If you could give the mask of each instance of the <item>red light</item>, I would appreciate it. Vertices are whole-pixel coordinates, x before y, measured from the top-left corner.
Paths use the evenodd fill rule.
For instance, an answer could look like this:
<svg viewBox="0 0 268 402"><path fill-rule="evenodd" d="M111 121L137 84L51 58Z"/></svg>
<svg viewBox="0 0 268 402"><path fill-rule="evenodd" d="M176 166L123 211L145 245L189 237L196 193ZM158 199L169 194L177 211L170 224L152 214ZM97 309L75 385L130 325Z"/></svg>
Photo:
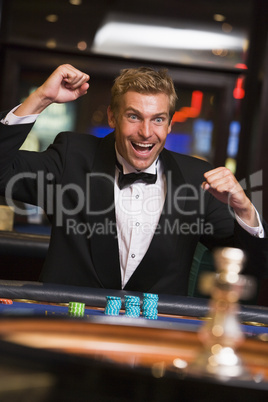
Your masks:
<svg viewBox="0 0 268 402"><path fill-rule="evenodd" d="M200 114L202 106L203 97L203 93L200 91L194 91L192 94L191 108L194 108L198 110L199 114Z"/></svg>
<svg viewBox="0 0 268 402"><path fill-rule="evenodd" d="M238 78L237 77L236 85L233 91L233 97L236 99L243 99L245 95L245 89L244 91L243 86L244 78L242 77Z"/></svg>
<svg viewBox="0 0 268 402"><path fill-rule="evenodd" d="M203 92L199 91L193 91L192 94L191 103L191 107L183 107L178 111L176 111L174 115L172 121L172 125L176 122L184 122L189 118L194 118L198 117L201 112L202 106L203 96Z"/></svg>
<svg viewBox="0 0 268 402"><path fill-rule="evenodd" d="M235 68L242 69L248 69L247 65L243 63L237 63L235 66Z"/></svg>

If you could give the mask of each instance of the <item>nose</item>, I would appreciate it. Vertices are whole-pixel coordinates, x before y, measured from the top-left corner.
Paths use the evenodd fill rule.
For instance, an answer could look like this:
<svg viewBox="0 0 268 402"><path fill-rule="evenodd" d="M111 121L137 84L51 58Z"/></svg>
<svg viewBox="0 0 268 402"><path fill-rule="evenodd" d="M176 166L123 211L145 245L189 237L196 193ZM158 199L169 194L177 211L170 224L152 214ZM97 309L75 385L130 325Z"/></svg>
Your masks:
<svg viewBox="0 0 268 402"><path fill-rule="evenodd" d="M141 122L141 125L139 134L145 139L146 139L150 138L151 134L150 122L145 120Z"/></svg>

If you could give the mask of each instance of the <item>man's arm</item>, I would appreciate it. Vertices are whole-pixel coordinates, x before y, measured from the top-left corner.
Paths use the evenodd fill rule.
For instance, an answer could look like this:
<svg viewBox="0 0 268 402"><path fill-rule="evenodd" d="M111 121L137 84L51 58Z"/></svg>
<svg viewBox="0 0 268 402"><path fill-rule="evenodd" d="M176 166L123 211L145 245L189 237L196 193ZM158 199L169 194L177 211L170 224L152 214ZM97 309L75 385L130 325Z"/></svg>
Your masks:
<svg viewBox="0 0 268 402"><path fill-rule="evenodd" d="M23 116L35 114L39 114L51 104L54 103L64 103L78 99L81 96L87 94L89 76L70 65L67 64L59 66L39 88L35 91L15 110L14 114L18 116Z"/></svg>
<svg viewBox="0 0 268 402"><path fill-rule="evenodd" d="M202 185L203 189L208 191L216 198L222 202L229 205L233 210L238 217L249 227L259 227L259 222L256 211L253 205L238 182L235 177L230 170L224 167L220 167L209 171L204 174L205 180Z"/></svg>
<svg viewBox="0 0 268 402"><path fill-rule="evenodd" d="M18 107L13 110L12 116L16 118L12 121L6 117L11 115L11 112L7 113L0 113L0 174L0 190L1 194L5 194L7 184L12 177L17 174L23 172L34 172L41 170L37 161L41 161L37 153L27 154L31 161L32 166L29 166L28 160L24 159L25 154L19 151L33 125L35 118L48 106L54 102L60 103L72 101L85 94L89 86L87 82L89 78L89 76L69 65L62 65L55 70L47 80ZM25 199L17 197L25 202Z"/></svg>

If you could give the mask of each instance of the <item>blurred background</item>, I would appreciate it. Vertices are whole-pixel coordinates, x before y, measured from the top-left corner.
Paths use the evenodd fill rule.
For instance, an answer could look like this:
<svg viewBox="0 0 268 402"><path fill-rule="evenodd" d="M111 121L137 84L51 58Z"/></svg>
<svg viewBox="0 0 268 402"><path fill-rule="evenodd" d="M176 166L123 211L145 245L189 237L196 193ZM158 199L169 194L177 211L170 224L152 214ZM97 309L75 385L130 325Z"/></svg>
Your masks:
<svg viewBox="0 0 268 402"><path fill-rule="evenodd" d="M110 88L114 79L122 68L144 65L160 68L166 67L174 80L179 98L171 132L167 139L166 148L207 159L215 166L225 165L233 171L249 193L260 212L268 219L267 174L268 164L266 154L268 147L267 131L268 123L268 57L267 36L268 2L264 0L137 0L131 3L124 0L0 0L0 110L7 110L18 104L32 91L60 64L69 63L91 75L89 94L78 101L67 105L53 105L41 116L23 147L27 149L44 150L60 130L75 130L98 136L104 136L110 131L107 124L106 111L110 98Z"/></svg>

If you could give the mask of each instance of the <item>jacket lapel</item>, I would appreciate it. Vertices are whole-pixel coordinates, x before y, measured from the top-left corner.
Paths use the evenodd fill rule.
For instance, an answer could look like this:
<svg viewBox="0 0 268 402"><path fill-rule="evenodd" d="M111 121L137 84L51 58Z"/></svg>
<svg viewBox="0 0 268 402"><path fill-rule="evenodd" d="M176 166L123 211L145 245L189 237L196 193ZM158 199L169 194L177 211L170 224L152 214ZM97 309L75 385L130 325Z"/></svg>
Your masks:
<svg viewBox="0 0 268 402"><path fill-rule="evenodd" d="M90 223L95 235L91 239L91 252L94 266L101 282L105 288L121 289L121 278L118 245L115 215L114 200L114 186L115 164L116 160L114 142L114 135L112 134L104 138L96 153L89 186L90 192L89 196L90 204L90 213L89 217Z"/></svg>

